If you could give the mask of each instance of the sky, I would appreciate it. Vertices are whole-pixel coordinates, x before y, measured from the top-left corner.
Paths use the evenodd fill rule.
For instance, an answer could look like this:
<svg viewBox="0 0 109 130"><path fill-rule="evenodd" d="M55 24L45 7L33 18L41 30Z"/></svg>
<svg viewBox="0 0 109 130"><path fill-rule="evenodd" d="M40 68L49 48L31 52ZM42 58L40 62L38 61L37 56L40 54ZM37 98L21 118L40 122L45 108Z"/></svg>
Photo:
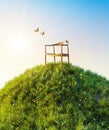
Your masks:
<svg viewBox="0 0 109 130"><path fill-rule="evenodd" d="M44 44L51 44L62 41L68 40L70 49L70 63L85 69L86 70L91 70L91 71L109 79L109 0L0 0L0 89L11 79L23 72L27 69L31 68L37 65L44 64ZM34 31L38 26L41 32L45 31L45 35L41 37L40 33L35 33ZM52 60L50 58L50 63Z"/></svg>

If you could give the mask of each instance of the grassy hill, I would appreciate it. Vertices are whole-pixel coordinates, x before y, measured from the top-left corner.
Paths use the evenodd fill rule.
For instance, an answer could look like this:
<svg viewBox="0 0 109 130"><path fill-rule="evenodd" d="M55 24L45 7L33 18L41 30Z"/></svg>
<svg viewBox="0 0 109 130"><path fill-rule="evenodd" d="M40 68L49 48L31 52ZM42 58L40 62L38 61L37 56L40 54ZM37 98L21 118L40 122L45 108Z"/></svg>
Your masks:
<svg viewBox="0 0 109 130"><path fill-rule="evenodd" d="M60 63L54 64L50 64L37 66L27 71L19 76L8 82L0 92L0 130L108 130L109 128L109 81L102 77L89 71L84 71L83 69L64 63L62 67Z"/></svg>

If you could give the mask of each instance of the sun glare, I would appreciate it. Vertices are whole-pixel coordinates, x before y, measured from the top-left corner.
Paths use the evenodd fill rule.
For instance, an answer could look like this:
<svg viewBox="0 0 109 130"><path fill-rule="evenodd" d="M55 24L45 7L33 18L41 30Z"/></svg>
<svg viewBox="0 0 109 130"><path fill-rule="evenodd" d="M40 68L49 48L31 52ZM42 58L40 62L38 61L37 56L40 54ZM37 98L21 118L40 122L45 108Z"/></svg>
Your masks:
<svg viewBox="0 0 109 130"><path fill-rule="evenodd" d="M14 36L9 37L9 45L12 51L15 51L17 53L21 53L25 52L28 48L28 42L26 38L22 36L18 35L20 36L16 35L12 35Z"/></svg>

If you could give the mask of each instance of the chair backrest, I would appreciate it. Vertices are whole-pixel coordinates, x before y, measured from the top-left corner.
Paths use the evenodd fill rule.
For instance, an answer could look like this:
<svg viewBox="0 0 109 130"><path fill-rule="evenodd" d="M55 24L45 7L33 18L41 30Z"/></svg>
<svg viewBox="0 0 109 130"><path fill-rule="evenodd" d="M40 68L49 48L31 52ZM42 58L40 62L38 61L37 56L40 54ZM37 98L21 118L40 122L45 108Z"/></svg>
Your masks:
<svg viewBox="0 0 109 130"><path fill-rule="evenodd" d="M58 45L56 46L60 45L58 46L63 45L64 45L64 42L59 42L52 45Z"/></svg>

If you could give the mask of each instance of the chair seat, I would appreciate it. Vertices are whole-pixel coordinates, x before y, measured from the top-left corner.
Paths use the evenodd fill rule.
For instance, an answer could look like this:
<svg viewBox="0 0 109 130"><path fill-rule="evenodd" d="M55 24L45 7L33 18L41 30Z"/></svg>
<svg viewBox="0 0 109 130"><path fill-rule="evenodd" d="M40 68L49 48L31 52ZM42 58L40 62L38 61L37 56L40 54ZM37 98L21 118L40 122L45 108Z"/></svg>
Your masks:
<svg viewBox="0 0 109 130"><path fill-rule="evenodd" d="M46 53L46 55L53 56L64 56L64 57L69 55L65 53L60 54L62 53L60 53L56 54L52 53Z"/></svg>

